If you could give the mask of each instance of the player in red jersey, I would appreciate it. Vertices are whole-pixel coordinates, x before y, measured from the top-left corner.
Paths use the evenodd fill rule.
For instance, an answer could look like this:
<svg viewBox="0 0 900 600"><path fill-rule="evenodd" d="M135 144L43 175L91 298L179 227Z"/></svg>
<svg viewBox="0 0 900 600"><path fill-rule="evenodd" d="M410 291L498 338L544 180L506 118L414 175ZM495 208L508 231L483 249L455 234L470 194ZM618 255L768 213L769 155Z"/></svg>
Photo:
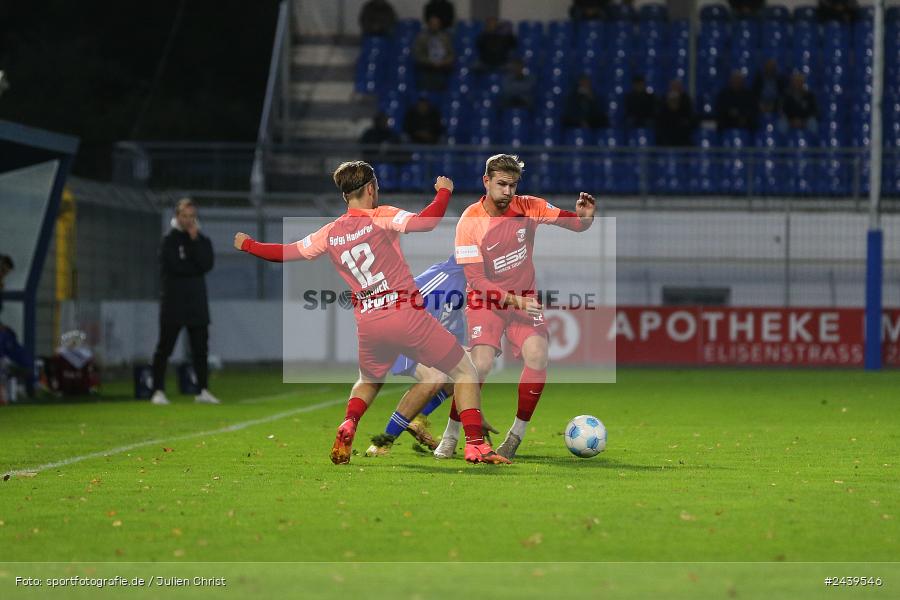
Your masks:
<svg viewBox="0 0 900 600"><path fill-rule="evenodd" d="M425 365L434 367L451 377L466 436L465 457L470 462L505 463L510 461L497 455L483 438L477 373L468 355L449 332L429 313L416 307L412 299L418 291L400 247L398 234L432 230L444 215L453 189L452 180L438 176L434 187L437 193L433 202L417 214L389 206L378 206L378 183L371 165L362 161L341 163L332 176L348 207L344 215L297 242L285 245L259 243L243 233L236 233L234 243L236 248L270 261L312 260L326 253L352 291L358 330L359 378L352 388L345 419L339 426L330 459L336 464L348 463L358 422L383 385L386 374L401 353Z"/></svg>
<svg viewBox="0 0 900 600"><path fill-rule="evenodd" d="M559 209L542 198L515 194L524 166L516 155L499 154L488 158L483 178L486 194L463 212L456 229L455 258L464 268L469 291L466 311L471 355L482 384L492 368L494 359L501 353L501 337L505 334L514 354L523 358L524 364L518 389L518 408L515 420L504 441L497 449L497 453L511 459L515 454L543 391L548 361L548 335L540 303L536 297L535 273L532 259L535 231L540 224L553 224L575 231L584 231L592 224L595 208L594 197L581 191L574 212ZM440 459L452 456L458 442L460 424L456 410L451 408L450 420L441 442L433 454Z"/></svg>

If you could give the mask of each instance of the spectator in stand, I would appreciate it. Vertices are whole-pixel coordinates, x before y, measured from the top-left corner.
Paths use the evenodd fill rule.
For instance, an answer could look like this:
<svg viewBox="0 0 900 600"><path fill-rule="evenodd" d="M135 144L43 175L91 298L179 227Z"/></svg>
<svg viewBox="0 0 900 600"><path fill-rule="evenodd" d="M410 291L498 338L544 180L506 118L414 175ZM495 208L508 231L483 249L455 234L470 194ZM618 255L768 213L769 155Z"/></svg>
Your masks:
<svg viewBox="0 0 900 600"><path fill-rule="evenodd" d="M753 93L756 99L757 106L760 114L765 115L776 115L779 107L781 98L786 88L786 82L783 76L779 74L777 62L774 58L769 58L765 63L755 79L753 87Z"/></svg>
<svg viewBox="0 0 900 600"><path fill-rule="evenodd" d="M517 40L509 23L502 23L492 17L485 20L485 28L476 41L479 57L476 67L480 70L495 70L505 67L509 61L510 55L517 45Z"/></svg>
<svg viewBox="0 0 900 600"><path fill-rule="evenodd" d="M657 106L657 99L655 95L647 89L645 77L641 75L635 75L632 80L632 90L624 97L624 109L626 125L633 129L651 127L654 123Z"/></svg>
<svg viewBox="0 0 900 600"><path fill-rule="evenodd" d="M746 87L744 76L740 70L734 70L731 74L728 86L719 93L717 97L715 110L718 129L720 132L725 130L738 128L753 131L756 126L756 103L753 93Z"/></svg>
<svg viewBox="0 0 900 600"><path fill-rule="evenodd" d="M818 129L817 116L818 111L816 99L813 93L807 89L804 75L798 71L794 71L791 76L789 85L782 98L781 105L782 118L779 125L784 133L789 129L805 129L812 134L816 134Z"/></svg>
<svg viewBox="0 0 900 600"><path fill-rule="evenodd" d="M534 91L537 79L531 74L527 72L522 61L516 58L511 61L506 75L503 80L501 94L503 108L524 108L532 111L534 103Z"/></svg>
<svg viewBox="0 0 900 600"><path fill-rule="evenodd" d="M682 82L678 79L674 79L670 83L668 91L661 104L656 117L656 145L666 147L692 146L692 140L696 122L693 113L691 98L685 93Z"/></svg>
<svg viewBox="0 0 900 600"><path fill-rule="evenodd" d="M432 17L436 17L440 20L442 29L446 30L451 28L455 19L455 7L449 0L431 0L424 6L423 17L423 21L427 23Z"/></svg>
<svg viewBox="0 0 900 600"><path fill-rule="evenodd" d="M443 127L439 110L433 106L426 95L422 94L414 105L407 110L404 121L404 129L411 143L418 144L437 144L443 132Z"/></svg>
<svg viewBox="0 0 900 600"><path fill-rule="evenodd" d="M755 18L761 11L765 4L765 0L729 0L729 4L735 17L744 19L749 18Z"/></svg>
<svg viewBox="0 0 900 600"><path fill-rule="evenodd" d="M856 19L859 8L857 0L819 0L818 5L818 16L821 21L839 21L847 23L852 23Z"/></svg>
<svg viewBox="0 0 900 600"><path fill-rule="evenodd" d="M571 19L576 22L587 20L596 20L603 19L606 15L607 7L610 0L574 0L570 8L569 13Z"/></svg>
<svg viewBox="0 0 900 600"><path fill-rule="evenodd" d="M359 16L359 23L362 34L370 36L389 36L392 34L397 21L397 16L395 11L391 4L385 0L370 0L362 6Z"/></svg>
<svg viewBox="0 0 900 600"><path fill-rule="evenodd" d="M602 108L593 88L590 76L582 75L579 79L576 87L568 97L563 114L563 125L567 127L596 129L609 127L609 120L607 114Z"/></svg>
<svg viewBox="0 0 900 600"><path fill-rule="evenodd" d="M427 22L427 27L419 33L414 42L414 58L417 66L419 89L429 91L445 91L453 65L455 56L451 36L441 28L441 20L433 15Z"/></svg>
<svg viewBox="0 0 900 600"><path fill-rule="evenodd" d="M365 161L370 163L381 162L390 162L397 159L391 151L391 146L400 143L400 137L389 125L388 116L383 112L379 112L374 116L372 126L364 131L358 142L363 145L362 154Z"/></svg>

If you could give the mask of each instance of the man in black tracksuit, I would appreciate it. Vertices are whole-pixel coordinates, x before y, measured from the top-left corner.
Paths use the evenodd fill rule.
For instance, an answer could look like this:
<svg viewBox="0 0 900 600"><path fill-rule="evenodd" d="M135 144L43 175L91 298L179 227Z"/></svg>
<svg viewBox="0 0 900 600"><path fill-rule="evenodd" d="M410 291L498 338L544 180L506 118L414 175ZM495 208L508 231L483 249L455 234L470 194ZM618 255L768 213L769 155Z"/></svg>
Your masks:
<svg viewBox="0 0 900 600"><path fill-rule="evenodd" d="M187 327L193 364L201 391L195 398L197 402L218 404L219 400L208 391L208 328L210 321L205 276L213 267L214 257L210 239L199 231L196 207L188 197L177 202L171 229L163 238L159 254L161 273L160 335L153 360L154 393L150 402L161 405L170 404L163 391L167 363L182 327Z"/></svg>

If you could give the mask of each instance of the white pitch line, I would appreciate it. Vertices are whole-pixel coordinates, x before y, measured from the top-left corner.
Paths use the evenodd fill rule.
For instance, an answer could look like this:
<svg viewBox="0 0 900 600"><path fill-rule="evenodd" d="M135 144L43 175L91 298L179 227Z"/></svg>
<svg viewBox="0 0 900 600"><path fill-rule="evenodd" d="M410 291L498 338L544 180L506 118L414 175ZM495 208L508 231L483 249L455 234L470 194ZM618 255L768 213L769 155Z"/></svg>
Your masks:
<svg viewBox="0 0 900 600"><path fill-rule="evenodd" d="M329 391L334 388L331 386L322 386L317 388L309 390L296 390L268 396L256 397L240 400L236 403L241 404L255 404L262 403L273 400L295 397L302 393L320 393Z"/></svg>
<svg viewBox="0 0 900 600"><path fill-rule="evenodd" d="M315 404L277 413L270 416L234 424L219 429L194 433L180 436L143 441L107 450L69 458L29 468L5 472L1 477L5 478L26 473L36 473L51 469L66 466L93 458L107 457L145 446L181 441L205 436L238 431L255 425L272 422L290 416L333 406L346 402L346 396Z"/></svg>

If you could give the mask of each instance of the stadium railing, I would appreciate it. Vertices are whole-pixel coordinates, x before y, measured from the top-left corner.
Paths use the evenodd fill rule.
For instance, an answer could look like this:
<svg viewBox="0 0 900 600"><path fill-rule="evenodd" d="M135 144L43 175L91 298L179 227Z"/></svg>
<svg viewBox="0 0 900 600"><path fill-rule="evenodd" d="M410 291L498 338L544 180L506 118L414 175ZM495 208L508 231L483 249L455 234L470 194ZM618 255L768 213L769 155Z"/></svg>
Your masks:
<svg viewBox="0 0 900 600"><path fill-rule="evenodd" d="M453 177L460 191L476 192L481 189L480 177L485 159L495 153L515 152L525 160L528 189L533 193L563 193L585 189L601 194L625 197L684 196L844 198L865 201L869 193L868 149L802 146L788 148L751 146L662 148L649 146L608 146L586 145L556 146L520 145L398 145L367 147L352 143L299 143L262 146L266 176L266 192L331 192L331 171L342 161L358 157L366 158L376 166L382 189L388 192L417 192L425 189L437 174ZM116 182L152 188L243 192L249 190L257 144L215 143L122 142L114 149L114 169ZM884 151L882 193L886 197L900 197L900 149L888 147Z"/></svg>

